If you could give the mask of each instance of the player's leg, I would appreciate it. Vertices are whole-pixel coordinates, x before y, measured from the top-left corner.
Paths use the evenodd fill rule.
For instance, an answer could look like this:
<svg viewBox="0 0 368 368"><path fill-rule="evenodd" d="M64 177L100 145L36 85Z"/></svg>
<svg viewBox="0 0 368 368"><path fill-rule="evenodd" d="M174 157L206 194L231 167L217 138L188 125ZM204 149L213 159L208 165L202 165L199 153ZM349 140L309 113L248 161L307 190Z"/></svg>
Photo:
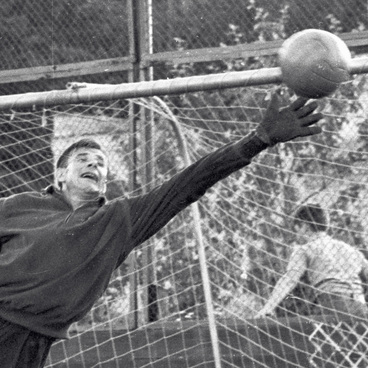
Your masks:
<svg viewBox="0 0 368 368"><path fill-rule="evenodd" d="M56 339L33 332L22 327L11 323L0 318L0 366L10 368L39 368L44 366L51 346Z"/></svg>

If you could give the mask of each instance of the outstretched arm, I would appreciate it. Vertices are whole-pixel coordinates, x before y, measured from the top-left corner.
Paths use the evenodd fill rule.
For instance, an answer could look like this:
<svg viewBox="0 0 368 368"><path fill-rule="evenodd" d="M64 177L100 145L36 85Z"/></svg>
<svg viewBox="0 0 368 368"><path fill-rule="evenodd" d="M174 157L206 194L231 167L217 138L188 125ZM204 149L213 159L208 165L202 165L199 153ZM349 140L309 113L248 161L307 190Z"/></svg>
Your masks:
<svg viewBox="0 0 368 368"><path fill-rule="evenodd" d="M273 313L274 310L279 304L295 287L299 281L305 271L307 267L306 257L300 249L293 253L291 257L287 268L287 272L280 278L275 287L270 297L264 306L255 316L255 318L259 318Z"/></svg>
<svg viewBox="0 0 368 368"><path fill-rule="evenodd" d="M272 97L263 119L256 131L236 142L227 145L204 157L146 195L139 197L130 200L132 228L133 247L141 243L153 235L159 230L178 213L186 207L200 198L212 186L232 173L242 168L250 163L252 158L268 147L280 142L285 142L297 137L317 134L321 132L321 128L313 125L322 118L322 114L314 113L318 105L315 101L307 104L307 99L299 98L287 107L279 109L279 93L275 93Z"/></svg>

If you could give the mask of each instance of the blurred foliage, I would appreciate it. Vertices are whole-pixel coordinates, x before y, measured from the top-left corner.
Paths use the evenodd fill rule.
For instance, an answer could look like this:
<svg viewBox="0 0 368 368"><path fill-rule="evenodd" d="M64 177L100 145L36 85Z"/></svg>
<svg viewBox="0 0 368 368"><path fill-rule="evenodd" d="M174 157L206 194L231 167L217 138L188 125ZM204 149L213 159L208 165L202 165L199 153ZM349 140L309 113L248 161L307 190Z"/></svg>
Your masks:
<svg viewBox="0 0 368 368"><path fill-rule="evenodd" d="M0 20L0 47L2 55L2 62L1 69L8 69L75 62L128 55L127 18L127 9L123 1L113 0L76 0L72 1L66 0L45 0L41 2L33 0L10 0L3 4Z"/></svg>
<svg viewBox="0 0 368 368"><path fill-rule="evenodd" d="M341 0L281 0L247 0L243 1L231 0L201 0L153 0L149 13L145 8L138 18L143 21L147 20L148 14L152 14L152 48L154 53L187 49L217 47L283 39L300 30L308 28L316 28L328 30L338 34L342 32L359 32L367 29L367 5L365 0L352 0L348 2ZM130 7L127 0L42 0L7 0L3 5L0 17L0 48L2 57L1 70L54 65L56 71L58 65L128 56L131 51L129 22L130 16ZM154 79L188 75L206 74L231 69L244 69L244 61L230 60L216 62L187 64L180 67L174 65L156 64L154 68ZM0 94L10 94L64 88L67 81L49 75L39 80L28 83L12 83L1 85ZM92 83L122 83L127 81L126 73L107 71L99 75L76 75L74 79ZM266 60L250 57L246 64L246 68L258 68L266 65Z"/></svg>

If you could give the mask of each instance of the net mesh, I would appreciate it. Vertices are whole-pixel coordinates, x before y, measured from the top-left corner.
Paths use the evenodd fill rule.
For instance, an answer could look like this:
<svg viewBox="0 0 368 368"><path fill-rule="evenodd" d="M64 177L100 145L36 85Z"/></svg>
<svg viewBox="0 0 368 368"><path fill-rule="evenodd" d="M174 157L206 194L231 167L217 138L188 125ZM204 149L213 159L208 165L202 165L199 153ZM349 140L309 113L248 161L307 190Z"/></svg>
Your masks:
<svg viewBox="0 0 368 368"><path fill-rule="evenodd" d="M340 323L327 325L322 323L314 323L314 332L310 335L310 339L315 349L310 357L310 362L313 367L327 366L331 367L363 367L367 365L367 361L366 352L368 348L367 341L368 334L366 325L358 322L353 325L347 324L343 322L338 322Z"/></svg>
<svg viewBox="0 0 368 368"><path fill-rule="evenodd" d="M304 276L290 295L281 302L274 315L266 319L254 319L278 280L285 273L288 257L298 238L290 226L293 212L300 203L308 201L317 202L327 208L331 221L330 234L367 254L366 221L368 204L367 167L367 97L365 76L359 76L344 85L332 96L319 101L326 118L322 121L323 135L300 139L268 149L255 158L250 166L233 174L217 184L198 202L200 229L204 242L208 280L203 279L192 207L184 210L153 238L138 248L115 273L105 294L99 299L90 313L71 327L71 340L55 342L49 357L47 367L149 367L213 367L214 363L223 367L276 367L333 366L360 367L368 364L367 358L360 353L367 343L367 326L363 324L357 329L334 323L308 323L315 313L315 292ZM53 168L56 157L73 141L88 136L97 140L107 152L110 165L107 197L111 199L123 195L137 195L157 185L185 167L185 149L191 162L231 141L240 139L256 127L268 102L272 86L220 90L140 99L111 101L16 111L4 111L1 115L1 197L31 189L40 190L53 180ZM209 284L217 334L217 347L213 346L204 283ZM283 95L285 105L292 96L284 88ZM214 349L220 351L220 362L216 361Z"/></svg>

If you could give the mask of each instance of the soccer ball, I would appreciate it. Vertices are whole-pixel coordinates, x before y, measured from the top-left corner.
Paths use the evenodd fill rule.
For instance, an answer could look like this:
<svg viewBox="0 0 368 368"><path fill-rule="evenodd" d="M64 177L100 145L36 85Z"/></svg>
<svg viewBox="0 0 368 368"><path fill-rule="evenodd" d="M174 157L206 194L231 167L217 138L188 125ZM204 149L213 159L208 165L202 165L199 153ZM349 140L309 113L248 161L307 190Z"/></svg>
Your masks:
<svg viewBox="0 0 368 368"><path fill-rule="evenodd" d="M280 49L278 54L282 75L282 81L298 95L308 98L321 98L329 95L336 91L340 84L350 79L349 68L349 64L351 57L350 51L346 45L338 36L326 31L315 29L308 29L296 33L284 41Z"/></svg>

